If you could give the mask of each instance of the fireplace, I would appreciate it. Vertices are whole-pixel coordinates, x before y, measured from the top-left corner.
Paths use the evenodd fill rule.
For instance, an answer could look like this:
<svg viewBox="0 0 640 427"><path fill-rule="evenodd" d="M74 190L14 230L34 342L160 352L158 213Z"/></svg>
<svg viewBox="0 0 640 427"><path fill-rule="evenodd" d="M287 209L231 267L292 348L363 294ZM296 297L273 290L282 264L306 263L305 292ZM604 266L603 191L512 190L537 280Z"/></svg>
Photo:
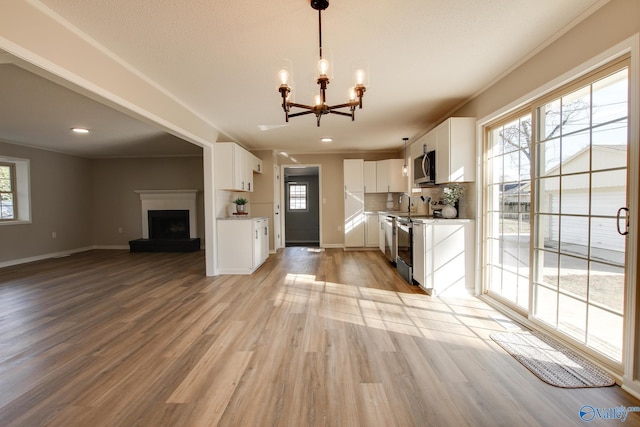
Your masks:
<svg viewBox="0 0 640 427"><path fill-rule="evenodd" d="M142 238L129 242L131 252L183 252L200 250L200 240L197 236L196 207L196 201L198 190L136 190L141 199L142 227Z"/></svg>
<svg viewBox="0 0 640 427"><path fill-rule="evenodd" d="M148 210L149 239L182 239L189 238L189 210Z"/></svg>

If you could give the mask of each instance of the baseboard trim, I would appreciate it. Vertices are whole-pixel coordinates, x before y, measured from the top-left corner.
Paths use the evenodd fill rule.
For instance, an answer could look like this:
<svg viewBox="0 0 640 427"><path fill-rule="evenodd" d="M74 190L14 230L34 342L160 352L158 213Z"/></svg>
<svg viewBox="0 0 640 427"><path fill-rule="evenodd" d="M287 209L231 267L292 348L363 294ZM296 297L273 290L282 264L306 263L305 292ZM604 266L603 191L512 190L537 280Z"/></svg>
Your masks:
<svg viewBox="0 0 640 427"><path fill-rule="evenodd" d="M321 244L321 247L324 248L335 248L337 249L344 248L344 245L342 244Z"/></svg>
<svg viewBox="0 0 640 427"><path fill-rule="evenodd" d="M623 381L621 387L622 389L638 399L640 399L640 382L637 380L635 380L625 377L624 376Z"/></svg>
<svg viewBox="0 0 640 427"><path fill-rule="evenodd" d="M94 249L93 245L88 247L85 247L62 251L44 254L31 257L24 258L2 262L0 262L0 268L1 268L43 260L53 258L59 258L68 256L75 253L83 252Z"/></svg>

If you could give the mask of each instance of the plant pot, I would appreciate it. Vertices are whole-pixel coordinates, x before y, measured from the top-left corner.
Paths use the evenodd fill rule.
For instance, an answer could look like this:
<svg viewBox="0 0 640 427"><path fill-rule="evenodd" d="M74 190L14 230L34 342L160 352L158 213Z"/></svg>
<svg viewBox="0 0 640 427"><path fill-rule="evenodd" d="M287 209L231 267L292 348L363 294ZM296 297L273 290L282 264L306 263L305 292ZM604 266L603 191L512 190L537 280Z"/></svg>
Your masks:
<svg viewBox="0 0 640 427"><path fill-rule="evenodd" d="M448 204L443 207L443 208L441 212L443 218L451 219L457 217L457 209L452 205Z"/></svg>
<svg viewBox="0 0 640 427"><path fill-rule="evenodd" d="M246 205L247 204L243 205L236 204L236 212L240 214L242 214L246 212Z"/></svg>

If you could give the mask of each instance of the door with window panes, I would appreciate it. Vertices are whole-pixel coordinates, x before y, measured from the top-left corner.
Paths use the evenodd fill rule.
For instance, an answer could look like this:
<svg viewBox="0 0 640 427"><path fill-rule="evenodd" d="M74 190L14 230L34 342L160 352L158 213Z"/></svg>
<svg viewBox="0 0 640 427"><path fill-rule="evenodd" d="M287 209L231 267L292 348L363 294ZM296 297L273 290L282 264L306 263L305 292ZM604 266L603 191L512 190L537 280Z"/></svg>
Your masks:
<svg viewBox="0 0 640 427"><path fill-rule="evenodd" d="M591 76L589 82L575 85L557 96L544 100L535 106L537 123L535 183L536 192L534 213L536 236L534 240L533 317L543 323L617 362L622 362L625 282L627 183L628 109L628 70L624 63Z"/></svg>
<svg viewBox="0 0 640 427"><path fill-rule="evenodd" d="M489 184L486 191L487 201L487 275L488 291L495 296L505 300L524 314L529 308L530 270L529 256L530 250L531 155L532 122L530 112L520 112L503 121L492 126L488 134L489 145L487 150L489 165Z"/></svg>
<svg viewBox="0 0 640 427"><path fill-rule="evenodd" d="M623 60L599 70L535 102L525 110L489 127L487 135L486 236L486 291L542 325L615 363L622 363L626 256L628 137L628 60Z"/></svg>

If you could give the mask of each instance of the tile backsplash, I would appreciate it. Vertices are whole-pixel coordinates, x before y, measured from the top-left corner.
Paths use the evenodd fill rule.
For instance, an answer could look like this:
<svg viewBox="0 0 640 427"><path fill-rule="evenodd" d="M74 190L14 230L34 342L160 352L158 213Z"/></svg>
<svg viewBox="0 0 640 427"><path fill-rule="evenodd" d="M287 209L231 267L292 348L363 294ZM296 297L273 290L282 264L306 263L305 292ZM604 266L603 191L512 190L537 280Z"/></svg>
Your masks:
<svg viewBox="0 0 640 427"><path fill-rule="evenodd" d="M402 204L397 203L401 193L367 193L365 196L365 211L383 211L387 210L402 211L407 211L407 198L403 197ZM411 213L419 215L432 215L431 206L426 203L429 197L436 202L444 199L444 187L447 185L441 185L434 187L422 188L419 192L411 193ZM476 197L475 192L476 186L474 182L467 182L462 183L464 190L464 195L459 202L459 218L466 218L475 219L475 213ZM387 203L388 194L391 194L391 200L393 203L393 209L387 209ZM424 200L420 199L422 195Z"/></svg>

